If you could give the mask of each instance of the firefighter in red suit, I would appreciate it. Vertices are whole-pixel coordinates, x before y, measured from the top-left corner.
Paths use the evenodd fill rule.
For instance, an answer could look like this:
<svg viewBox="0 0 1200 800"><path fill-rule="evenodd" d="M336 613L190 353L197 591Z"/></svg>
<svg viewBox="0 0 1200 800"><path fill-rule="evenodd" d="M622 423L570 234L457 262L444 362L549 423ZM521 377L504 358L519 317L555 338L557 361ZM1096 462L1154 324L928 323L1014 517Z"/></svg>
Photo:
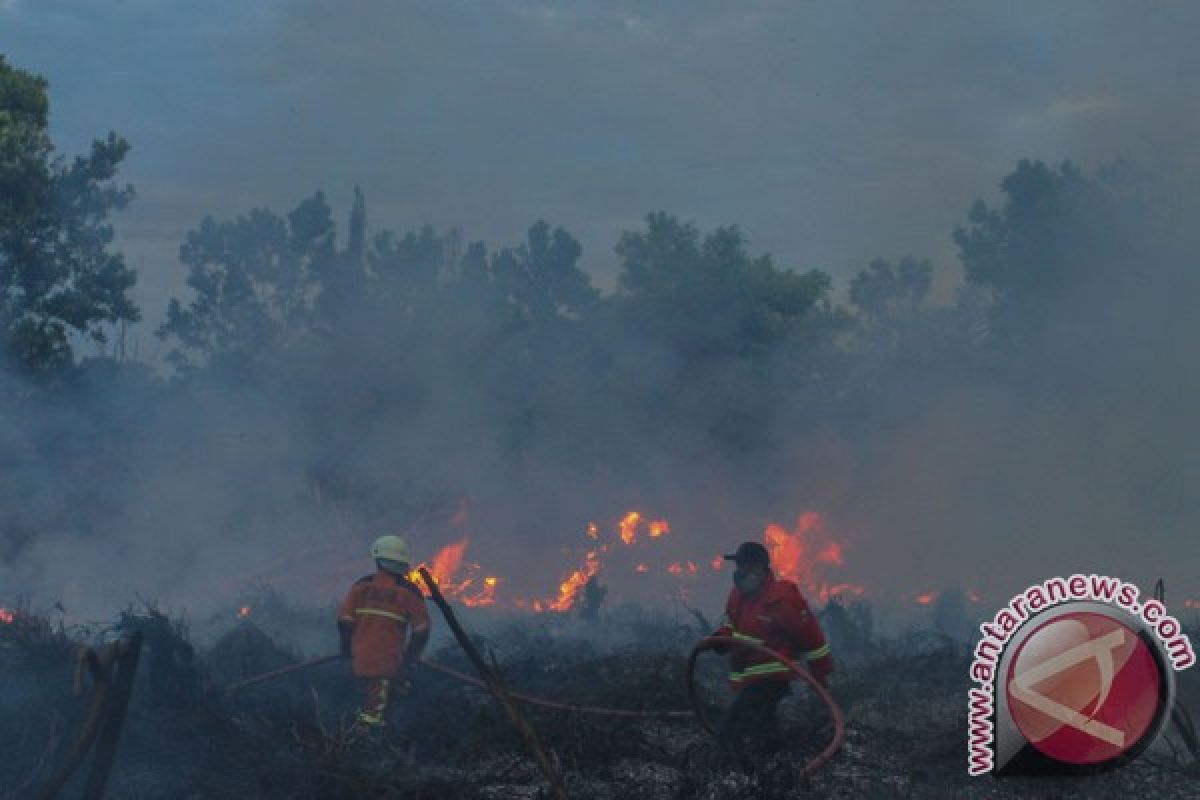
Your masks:
<svg viewBox="0 0 1200 800"><path fill-rule="evenodd" d="M721 626L713 635L764 645L798 663L806 663L812 675L825 686L833 667L829 645L821 628L794 582L776 578L770 566L769 552L758 542L746 542L724 558L735 561L734 587L730 592ZM748 746L759 755L772 755L780 746L777 719L777 705L787 695L793 675L785 664L760 651L731 645L720 649L731 657L730 684L736 696L718 724L717 738L727 750L737 753Z"/></svg>

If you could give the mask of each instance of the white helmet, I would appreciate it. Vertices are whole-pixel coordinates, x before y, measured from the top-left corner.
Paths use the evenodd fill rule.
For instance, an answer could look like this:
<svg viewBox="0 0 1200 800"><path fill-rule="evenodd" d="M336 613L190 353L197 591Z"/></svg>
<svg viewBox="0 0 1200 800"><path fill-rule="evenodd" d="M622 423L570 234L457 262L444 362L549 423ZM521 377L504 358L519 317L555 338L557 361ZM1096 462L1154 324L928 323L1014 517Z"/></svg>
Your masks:
<svg viewBox="0 0 1200 800"><path fill-rule="evenodd" d="M406 541L401 537L393 535L386 535L377 539L372 545L371 554L374 559L380 559L409 564L410 560Z"/></svg>

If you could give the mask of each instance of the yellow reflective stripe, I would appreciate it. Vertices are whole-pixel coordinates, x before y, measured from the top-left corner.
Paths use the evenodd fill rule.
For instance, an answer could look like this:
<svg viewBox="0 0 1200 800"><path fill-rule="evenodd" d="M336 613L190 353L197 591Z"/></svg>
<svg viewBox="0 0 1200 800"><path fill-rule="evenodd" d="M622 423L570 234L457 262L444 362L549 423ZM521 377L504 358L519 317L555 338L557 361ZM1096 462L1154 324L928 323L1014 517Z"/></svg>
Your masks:
<svg viewBox="0 0 1200 800"><path fill-rule="evenodd" d="M831 653L830 645L827 642L826 644L816 649L806 653L806 660L811 661L816 660L830 655Z"/></svg>
<svg viewBox="0 0 1200 800"><path fill-rule="evenodd" d="M740 672L730 672L730 680L736 681L748 677L769 674L774 674L791 671L789 667L781 662L770 662L751 666Z"/></svg>
<svg viewBox="0 0 1200 800"><path fill-rule="evenodd" d="M381 616L399 622L406 622L408 618L403 615L381 609L361 608L354 611L355 615L368 615Z"/></svg>
<svg viewBox="0 0 1200 800"><path fill-rule="evenodd" d="M750 642L757 644L763 644L765 640L735 631L733 631L732 636L733 638Z"/></svg>
<svg viewBox="0 0 1200 800"><path fill-rule="evenodd" d="M764 664L751 666L742 671L742 675L747 676L761 674L767 674L781 672L789 672L790 670L787 666L779 662L772 662Z"/></svg>

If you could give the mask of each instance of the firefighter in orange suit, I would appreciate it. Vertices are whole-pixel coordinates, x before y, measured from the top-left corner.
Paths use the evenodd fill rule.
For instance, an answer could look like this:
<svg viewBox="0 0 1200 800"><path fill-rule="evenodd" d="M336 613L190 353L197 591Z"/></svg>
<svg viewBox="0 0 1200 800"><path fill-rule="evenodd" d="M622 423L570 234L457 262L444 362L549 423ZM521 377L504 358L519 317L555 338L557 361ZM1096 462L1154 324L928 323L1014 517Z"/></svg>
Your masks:
<svg viewBox="0 0 1200 800"><path fill-rule="evenodd" d="M365 681L365 697L358 719L365 726L382 728L390 699L398 684L404 688L404 666L417 660L429 639L430 621L421 590L406 577L410 567L406 542L400 536L380 537L371 548L378 571L360 579L353 585L339 609L338 622L343 657L352 657L353 673Z"/></svg>
<svg viewBox="0 0 1200 800"><path fill-rule="evenodd" d="M734 586L729 595L721 627L713 634L763 645L797 662L806 663L812 675L825 686L833 667L830 648L819 624L794 582L776 578L770 566L769 552L758 542L746 542L724 558L735 561ZM728 751L739 752L748 745L760 755L774 754L780 747L776 707L788 692L793 675L783 663L760 651L733 645L719 649L731 656L730 684L737 694L717 727L717 738Z"/></svg>

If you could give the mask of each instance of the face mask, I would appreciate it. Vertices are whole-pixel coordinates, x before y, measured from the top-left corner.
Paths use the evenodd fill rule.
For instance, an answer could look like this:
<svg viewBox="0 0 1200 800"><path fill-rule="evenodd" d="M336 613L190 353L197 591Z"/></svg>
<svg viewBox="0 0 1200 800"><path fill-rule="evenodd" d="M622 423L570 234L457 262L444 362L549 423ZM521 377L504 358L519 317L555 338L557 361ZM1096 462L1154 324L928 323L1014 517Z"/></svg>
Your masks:
<svg viewBox="0 0 1200 800"><path fill-rule="evenodd" d="M762 584L762 576L757 571L743 574L735 571L733 578L735 586L744 594L752 594L758 590Z"/></svg>
<svg viewBox="0 0 1200 800"><path fill-rule="evenodd" d="M408 564L388 559L378 559L378 566L384 570L395 575L404 576L408 571Z"/></svg>

